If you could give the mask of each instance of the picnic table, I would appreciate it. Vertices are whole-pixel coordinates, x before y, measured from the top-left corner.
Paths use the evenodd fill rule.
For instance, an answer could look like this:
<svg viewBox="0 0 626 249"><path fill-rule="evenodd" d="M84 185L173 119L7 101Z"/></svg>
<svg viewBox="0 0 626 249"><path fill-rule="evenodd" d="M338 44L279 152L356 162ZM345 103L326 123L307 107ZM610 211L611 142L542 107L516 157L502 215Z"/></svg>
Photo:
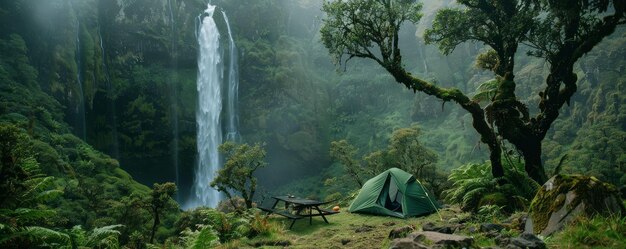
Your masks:
<svg viewBox="0 0 626 249"><path fill-rule="evenodd" d="M330 202L323 202L316 200L312 200L303 198L288 196L274 196L272 197L275 201L271 208L261 207L258 208L270 214L275 214L280 215L292 220L292 222L289 228L290 230L297 220L308 217L310 225L312 224L312 216L321 216L326 223L329 223L325 216L340 213L336 211L319 207ZM284 205L284 209L277 209L278 203L283 201ZM295 213L290 212L289 207L292 206Z"/></svg>

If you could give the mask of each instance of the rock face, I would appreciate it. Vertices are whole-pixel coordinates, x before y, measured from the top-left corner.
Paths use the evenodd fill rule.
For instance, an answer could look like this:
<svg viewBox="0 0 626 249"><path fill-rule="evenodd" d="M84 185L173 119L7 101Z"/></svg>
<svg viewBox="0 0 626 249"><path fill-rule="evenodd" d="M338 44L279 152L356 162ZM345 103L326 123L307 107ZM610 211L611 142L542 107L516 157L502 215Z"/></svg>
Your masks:
<svg viewBox="0 0 626 249"><path fill-rule="evenodd" d="M579 215L608 214L615 214L626 215L626 210L620 200L619 193L615 187L609 184L600 181L594 177L583 176L579 175L557 175L548 180L541 188L533 200L530 207L529 216L526 221L525 232L547 236L563 228L569 222Z"/></svg>
<svg viewBox="0 0 626 249"><path fill-rule="evenodd" d="M480 231L483 232L490 232L492 231L499 232L506 227L500 224L488 223L482 223L480 226Z"/></svg>
<svg viewBox="0 0 626 249"><path fill-rule="evenodd" d="M523 233L518 237L510 239L510 244L508 245L513 245L519 247L519 248L538 249L543 249L547 248L545 243L539 238L533 234L527 233Z"/></svg>
<svg viewBox="0 0 626 249"><path fill-rule="evenodd" d="M422 226L422 230L425 231L430 231L442 233L451 234L455 231L455 228L451 226L448 226L444 225L438 226L431 222L428 222Z"/></svg>
<svg viewBox="0 0 626 249"><path fill-rule="evenodd" d="M391 249L416 248L430 248L424 245L425 244L432 245L432 248L473 248L474 239L471 237L441 233L428 231L424 231L422 232L416 232L412 233L405 238L397 239L392 242Z"/></svg>

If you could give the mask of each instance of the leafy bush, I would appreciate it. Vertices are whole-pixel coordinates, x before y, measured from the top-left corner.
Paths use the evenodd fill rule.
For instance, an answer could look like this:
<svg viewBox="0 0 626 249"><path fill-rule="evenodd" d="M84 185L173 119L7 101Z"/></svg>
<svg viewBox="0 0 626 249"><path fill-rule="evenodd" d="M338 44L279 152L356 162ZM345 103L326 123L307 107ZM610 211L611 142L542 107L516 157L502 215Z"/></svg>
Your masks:
<svg viewBox="0 0 626 249"><path fill-rule="evenodd" d="M259 143L252 146L245 144L239 145L229 141L219 146L219 151L225 155L226 161L222 169L218 171L217 175L210 185L226 195L228 199L232 199L232 191L239 193L245 201L246 208L253 208L252 200L256 191L257 183L257 179L253 175L255 171L268 165L265 161L266 151Z"/></svg>
<svg viewBox="0 0 626 249"><path fill-rule="evenodd" d="M522 210L527 208L530 202L536 193L539 185L530 179L521 168L523 167L523 163L513 163L511 160L505 161L505 176L501 179L497 179L492 177L490 164L488 161L481 164L471 163L460 167L452 171L448 179L452 187L442 193L447 201L460 204L463 210L468 211L477 212L481 206L492 205L502 207L502 210L508 213L512 213L516 210Z"/></svg>

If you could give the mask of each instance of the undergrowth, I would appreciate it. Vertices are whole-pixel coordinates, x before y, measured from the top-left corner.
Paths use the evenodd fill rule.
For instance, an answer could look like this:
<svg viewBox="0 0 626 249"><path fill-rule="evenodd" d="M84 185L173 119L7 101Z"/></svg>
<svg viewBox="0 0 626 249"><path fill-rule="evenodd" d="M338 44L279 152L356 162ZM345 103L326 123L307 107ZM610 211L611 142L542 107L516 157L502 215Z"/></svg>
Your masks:
<svg viewBox="0 0 626 249"><path fill-rule="evenodd" d="M574 221L571 225L566 226L564 230L545 240L550 248L626 248L626 217L620 217L616 215L608 216L602 216L598 215L591 218L584 217L580 217Z"/></svg>

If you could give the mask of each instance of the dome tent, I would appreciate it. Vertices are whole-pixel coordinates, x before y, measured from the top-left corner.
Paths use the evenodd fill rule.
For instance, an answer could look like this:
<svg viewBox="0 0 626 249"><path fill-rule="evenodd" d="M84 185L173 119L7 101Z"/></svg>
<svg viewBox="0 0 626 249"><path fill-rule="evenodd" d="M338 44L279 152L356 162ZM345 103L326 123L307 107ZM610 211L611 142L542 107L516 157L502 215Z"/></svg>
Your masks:
<svg viewBox="0 0 626 249"><path fill-rule="evenodd" d="M349 208L349 211L355 213L366 213L391 216L402 218L432 213L437 211L438 206L421 183L414 178L411 174L397 168L390 168L384 172L368 180L362 187L359 193Z"/></svg>

